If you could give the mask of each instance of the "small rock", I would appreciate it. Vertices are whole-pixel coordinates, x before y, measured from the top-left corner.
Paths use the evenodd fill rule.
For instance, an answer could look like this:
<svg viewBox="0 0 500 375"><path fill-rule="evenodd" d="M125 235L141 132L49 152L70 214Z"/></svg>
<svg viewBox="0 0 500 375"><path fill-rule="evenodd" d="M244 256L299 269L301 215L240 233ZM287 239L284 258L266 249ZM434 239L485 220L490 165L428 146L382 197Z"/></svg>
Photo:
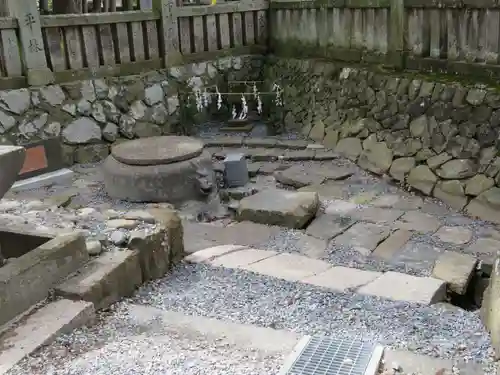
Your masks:
<svg viewBox="0 0 500 375"><path fill-rule="evenodd" d="M109 234L109 241L113 244L117 246L122 246L128 243L128 234L124 232L119 230L115 230Z"/></svg>
<svg viewBox="0 0 500 375"><path fill-rule="evenodd" d="M86 208L79 209L77 215L81 217L88 217L95 213L96 211L95 209L90 207L86 207Z"/></svg>
<svg viewBox="0 0 500 375"><path fill-rule="evenodd" d="M100 242L96 240L87 240L86 242L86 246L88 254L92 256L94 256L99 255L102 251L102 246Z"/></svg>
<svg viewBox="0 0 500 375"><path fill-rule="evenodd" d="M108 228L119 229L132 229L138 226L139 223L135 220L121 219L111 219L106 222L106 224Z"/></svg>

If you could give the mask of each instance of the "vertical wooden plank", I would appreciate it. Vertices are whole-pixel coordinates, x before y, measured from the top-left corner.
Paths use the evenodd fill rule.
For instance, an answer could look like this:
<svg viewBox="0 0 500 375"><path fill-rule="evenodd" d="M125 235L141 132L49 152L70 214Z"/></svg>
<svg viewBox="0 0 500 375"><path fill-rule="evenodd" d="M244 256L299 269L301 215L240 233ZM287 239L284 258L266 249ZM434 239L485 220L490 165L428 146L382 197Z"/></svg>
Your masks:
<svg viewBox="0 0 500 375"><path fill-rule="evenodd" d="M50 60L51 66L53 71L62 71L66 70L66 61L64 49L64 42L61 28L45 28L44 30L47 42L47 46L49 50Z"/></svg>
<svg viewBox="0 0 500 375"><path fill-rule="evenodd" d="M402 54L405 48L404 44L405 16L404 0L391 0L390 3L389 26L387 31L390 31L385 38L389 37L388 44L389 56L393 66L402 67Z"/></svg>
<svg viewBox="0 0 500 375"><path fill-rule="evenodd" d="M286 23L285 10L279 9L275 12L274 30L275 32L273 36L273 37L281 42L282 42L287 38L286 29L285 31L286 25Z"/></svg>
<svg viewBox="0 0 500 375"><path fill-rule="evenodd" d="M281 20L282 24L282 28L280 31L281 39L285 41L294 38L294 31L292 17L292 13L293 11L289 9L285 9L282 15L283 19Z"/></svg>
<svg viewBox="0 0 500 375"><path fill-rule="evenodd" d="M440 9L431 9L430 12L430 57L435 58L439 58L441 54L441 38Z"/></svg>
<svg viewBox="0 0 500 375"><path fill-rule="evenodd" d="M139 61L144 61L145 59L144 39L142 26L141 22L131 22L132 40L132 44L134 61L138 62Z"/></svg>
<svg viewBox="0 0 500 375"><path fill-rule="evenodd" d="M179 25L180 45L180 49L182 54L188 54L192 53L191 40L190 24L190 20L189 17L181 17L183 18L179 18Z"/></svg>
<svg viewBox="0 0 500 375"><path fill-rule="evenodd" d="M447 60L457 60L459 57L459 45L458 22L458 11L454 9L446 10L447 36Z"/></svg>
<svg viewBox="0 0 500 375"><path fill-rule="evenodd" d="M197 16L193 17L193 28L194 42L194 46L195 52L202 52L205 50L204 43L204 37L203 20L203 16Z"/></svg>
<svg viewBox="0 0 500 375"><path fill-rule="evenodd" d="M213 15L206 16L207 39L207 44L208 51L214 51L218 50L217 33L217 28L216 17L217 16Z"/></svg>
<svg viewBox="0 0 500 375"><path fill-rule="evenodd" d="M466 43L467 47L467 51L465 54L465 58L467 62L475 62L478 54L479 25L478 12L480 11L477 9L472 9L468 11L469 15L469 24Z"/></svg>
<svg viewBox="0 0 500 375"><path fill-rule="evenodd" d="M420 19L419 17L422 10L414 8L409 10L408 19L408 33L407 37L408 37L409 48L412 53L417 56L421 56L423 48L422 43L422 37Z"/></svg>
<svg viewBox="0 0 500 375"><path fill-rule="evenodd" d="M370 8L365 10L365 23L364 21L365 27L363 28L364 40L364 44L367 50L371 52L376 52L375 47L375 41L376 31L377 27L382 27L382 25L376 25L375 18L375 9Z"/></svg>
<svg viewBox="0 0 500 375"><path fill-rule="evenodd" d="M19 43L15 30L11 29L2 29L0 33L1 34L2 56L1 55L3 66L5 67L6 75L10 77L14 76L18 76L22 75L22 68Z"/></svg>
<svg viewBox="0 0 500 375"><path fill-rule="evenodd" d="M255 43L255 29L254 16L254 12L252 11L244 12L245 37L245 45L254 45Z"/></svg>
<svg viewBox="0 0 500 375"><path fill-rule="evenodd" d="M243 31L242 18L241 13L234 13L231 15L232 19L232 43L233 47L243 46Z"/></svg>
<svg viewBox="0 0 500 375"><path fill-rule="evenodd" d="M101 52L104 65L108 65L112 66L116 64L116 62L113 39L110 25L99 25L99 36L101 48Z"/></svg>
<svg viewBox="0 0 500 375"><path fill-rule="evenodd" d="M263 10L257 12L257 40L258 44L262 45L266 45L267 44L268 32L267 17L266 12L267 11Z"/></svg>
<svg viewBox="0 0 500 375"><path fill-rule="evenodd" d="M353 9L352 25L351 44L351 48L360 50L363 49L363 34L362 9Z"/></svg>
<svg viewBox="0 0 500 375"><path fill-rule="evenodd" d="M82 26L83 43L87 64L90 67L97 67L100 65L99 54L99 50L97 40L98 40L96 31L95 26Z"/></svg>
<svg viewBox="0 0 500 375"><path fill-rule="evenodd" d="M484 23L484 33L482 36L482 44L484 47L483 58L486 63L494 64L498 63L499 41L500 27L500 12L496 9L486 9L485 12L483 25Z"/></svg>
<svg viewBox="0 0 500 375"><path fill-rule="evenodd" d="M156 21L146 21L145 24L146 34L147 38L148 56L149 59L156 59L160 58L160 53L158 37L158 32L157 28Z"/></svg>
<svg viewBox="0 0 500 375"><path fill-rule="evenodd" d="M308 13L309 32L308 33L308 42L312 45L318 45L318 36L317 31L316 14L317 10L315 9L309 9L307 13Z"/></svg>
<svg viewBox="0 0 500 375"><path fill-rule="evenodd" d="M221 48L224 49L228 48L231 46L231 42L229 22L229 15L227 14L220 14L219 17L220 39L221 44Z"/></svg>
<svg viewBox="0 0 500 375"><path fill-rule="evenodd" d="M120 63L128 63L131 61L131 57L130 44L128 36L128 28L126 23L117 23L116 26L117 36L117 40L115 41L118 45L119 56L120 58Z"/></svg>
<svg viewBox="0 0 500 375"><path fill-rule="evenodd" d="M379 39L378 44L379 42L379 49L382 54L388 53L389 47L389 14L388 16L389 10L387 9L381 9L375 14L377 15L376 20L376 24L381 26L377 27L378 31L377 35Z"/></svg>
<svg viewBox="0 0 500 375"><path fill-rule="evenodd" d="M332 8L328 10L328 28L329 32L328 43L329 44L335 47L339 47L340 43L341 36L339 35L340 31L340 8Z"/></svg>
<svg viewBox="0 0 500 375"><path fill-rule="evenodd" d="M316 15L317 28L318 42L320 47L326 47L328 44L329 33L328 32L328 9L326 8L321 8L317 10Z"/></svg>
<svg viewBox="0 0 500 375"><path fill-rule="evenodd" d="M300 15L298 27L298 30L300 30L300 34L296 34L296 40L301 41L299 42L304 42L308 39L309 35L309 20L308 9L298 9Z"/></svg>

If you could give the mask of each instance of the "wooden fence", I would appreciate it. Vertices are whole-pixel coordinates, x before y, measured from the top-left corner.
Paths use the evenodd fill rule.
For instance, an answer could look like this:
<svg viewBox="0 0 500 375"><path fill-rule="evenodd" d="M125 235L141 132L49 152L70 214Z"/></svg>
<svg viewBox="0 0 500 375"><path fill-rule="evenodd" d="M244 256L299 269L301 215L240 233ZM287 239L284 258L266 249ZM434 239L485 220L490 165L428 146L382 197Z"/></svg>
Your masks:
<svg viewBox="0 0 500 375"><path fill-rule="evenodd" d="M265 53L267 45L267 0L248 0L223 3L215 5L177 6L174 0L154 0L162 7L148 9L77 14L40 15L38 7L45 6L46 2L35 3L31 0L7 0L7 17L0 17L0 89L37 85L108 75L127 75L193 61L211 59L226 55L257 52Z"/></svg>
<svg viewBox="0 0 500 375"><path fill-rule="evenodd" d="M446 0L342 0L285 1L275 0L270 3L272 31L272 49L295 56L304 55L330 58L352 62L376 62L399 68L467 74L485 77L500 77L500 3L496 1Z"/></svg>

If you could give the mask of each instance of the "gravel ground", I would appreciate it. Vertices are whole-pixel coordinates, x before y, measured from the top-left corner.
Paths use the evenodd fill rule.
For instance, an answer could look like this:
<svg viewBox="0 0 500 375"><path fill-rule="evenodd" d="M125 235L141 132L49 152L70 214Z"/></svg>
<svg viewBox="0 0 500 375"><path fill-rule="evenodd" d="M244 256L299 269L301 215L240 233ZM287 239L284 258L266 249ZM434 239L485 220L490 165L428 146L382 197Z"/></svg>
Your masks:
<svg viewBox="0 0 500 375"><path fill-rule="evenodd" d="M377 340L394 348L405 349L432 356L490 363L492 352L488 334L484 330L478 314L458 309L443 309L402 302L396 302L363 295L335 293L300 283L293 283L247 272L200 265L181 265L166 279L145 286L139 290L133 302L170 310L260 326L291 330L306 334L341 334L351 336L361 336Z"/></svg>
<svg viewBox="0 0 500 375"><path fill-rule="evenodd" d="M165 328L165 324L154 321L147 325L136 322L128 315L126 305L118 304L111 313L101 314L101 321L95 326L75 330L70 334L59 337L54 343L38 352L33 356L24 360L6 375L42 374L51 375L207 375L257 375L276 374L286 355L269 354L261 351L241 348L227 341L224 337L215 339L179 329Z"/></svg>

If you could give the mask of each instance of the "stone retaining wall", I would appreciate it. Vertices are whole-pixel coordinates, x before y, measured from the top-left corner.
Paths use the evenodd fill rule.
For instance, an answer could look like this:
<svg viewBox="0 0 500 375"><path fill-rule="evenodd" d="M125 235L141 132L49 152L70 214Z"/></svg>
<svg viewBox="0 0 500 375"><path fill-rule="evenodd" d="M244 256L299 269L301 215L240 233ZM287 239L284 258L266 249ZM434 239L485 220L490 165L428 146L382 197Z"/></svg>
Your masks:
<svg viewBox="0 0 500 375"><path fill-rule="evenodd" d="M359 68L349 68L321 61L270 58L264 77L270 81L279 80L284 89L285 127L288 131L298 132L344 155L366 170L381 175L386 175L424 194L436 197L458 210L465 209L470 215L500 223L500 158L499 154L500 104L500 91L484 86L467 86L463 84L427 80L407 74L396 76Z"/></svg>
<svg viewBox="0 0 500 375"><path fill-rule="evenodd" d="M215 61L197 63L136 76L118 77L75 82L38 88L0 91L0 144L26 144L42 139L61 137L65 162L68 166L74 163L96 162L106 157L109 152L109 145L120 140L151 136L172 134L184 131L191 121L200 120L193 103L188 107L182 105L184 94L193 92L193 88L201 88L215 84L222 85L225 80L244 80L257 78L261 67L262 59L257 56L225 57ZM184 120L181 125L181 112L187 108L182 115Z"/></svg>

